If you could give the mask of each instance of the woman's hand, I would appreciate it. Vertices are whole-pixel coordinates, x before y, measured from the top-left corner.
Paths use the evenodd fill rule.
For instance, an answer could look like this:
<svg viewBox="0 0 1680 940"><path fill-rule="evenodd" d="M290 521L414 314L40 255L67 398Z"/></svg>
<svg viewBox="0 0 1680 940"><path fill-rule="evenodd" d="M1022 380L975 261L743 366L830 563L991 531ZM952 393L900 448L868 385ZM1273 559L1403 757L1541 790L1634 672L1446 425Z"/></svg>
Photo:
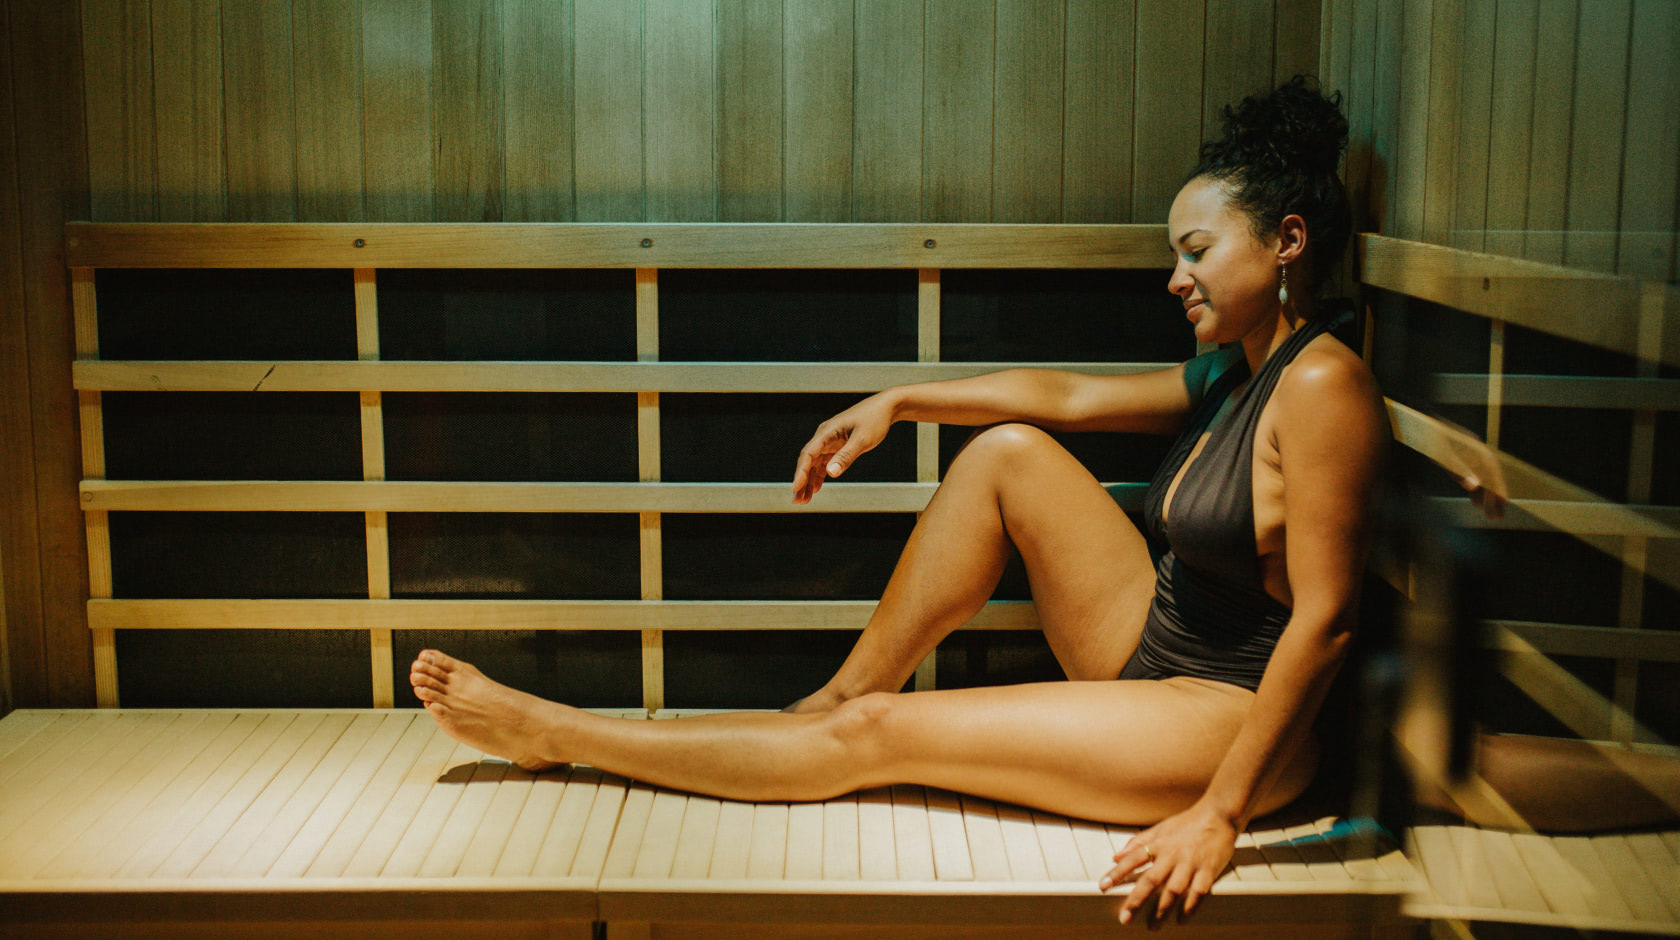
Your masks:
<svg viewBox="0 0 1680 940"><path fill-rule="evenodd" d="M792 484L794 504L806 504L819 491L827 478L840 476L859 456L878 445L885 436L894 420L893 407L888 396L884 392L866 399L821 424L811 439L800 451Z"/></svg>
<svg viewBox="0 0 1680 940"><path fill-rule="evenodd" d="M1115 866L1099 882L1099 890L1106 891L1135 877L1131 893L1120 906L1119 921L1127 924L1154 894L1159 896L1152 917L1158 921L1178 902L1185 917L1190 915L1232 859L1238 831L1230 818L1200 803L1134 836L1123 850L1114 856Z"/></svg>

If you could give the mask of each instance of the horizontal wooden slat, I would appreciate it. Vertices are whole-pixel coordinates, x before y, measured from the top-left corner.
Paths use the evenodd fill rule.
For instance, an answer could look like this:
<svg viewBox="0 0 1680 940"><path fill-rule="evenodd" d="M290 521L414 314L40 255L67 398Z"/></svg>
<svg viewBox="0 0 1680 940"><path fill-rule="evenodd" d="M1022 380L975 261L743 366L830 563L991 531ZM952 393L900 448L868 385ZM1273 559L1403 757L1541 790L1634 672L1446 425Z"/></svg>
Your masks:
<svg viewBox="0 0 1680 940"><path fill-rule="evenodd" d="M1680 662L1680 631L1596 627L1534 622L1493 620L1484 622L1492 631L1487 642L1495 648L1503 648L1502 631L1508 631L1547 656L1565 656L1636 659L1641 661Z"/></svg>
<svg viewBox="0 0 1680 940"><path fill-rule="evenodd" d="M895 385L965 377L1015 368L1048 368L1094 374L1126 374L1167 368L1171 363L909 363L884 362L802 363L302 361L83 361L73 363L74 386L87 390L142 391L657 392L872 392Z"/></svg>
<svg viewBox="0 0 1680 940"><path fill-rule="evenodd" d="M274 629L615 630L853 630L862 628L876 604L872 601L679 601L441 600L177 599L159 600L99 599L88 602L89 629ZM995 630L1038 629L1035 609L1029 601L994 601L984 606L965 629Z"/></svg>
<svg viewBox="0 0 1680 940"><path fill-rule="evenodd" d="M1516 499L1508 502L1505 513L1500 518L1488 518L1483 509L1464 497L1429 497L1428 501L1442 524L1463 528L1544 531L1564 530L1579 535L1598 535L1664 537L1665 533L1680 531L1680 507L1643 504L1623 504L1603 502L1577 502L1561 500Z"/></svg>
<svg viewBox="0 0 1680 940"><path fill-rule="evenodd" d="M1504 406L1523 406L1616 409L1680 410L1680 380L1667 379L1526 375L1501 375L1501 399ZM1485 404L1488 400L1488 375L1443 373L1432 376L1431 393L1435 402L1441 404Z"/></svg>
<svg viewBox="0 0 1680 940"><path fill-rule="evenodd" d="M742 224L608 224L530 223L479 224L267 223L257 224L69 223L64 231L69 266L161 268L669 268L1168 268L1172 261L1163 225Z"/></svg>
<svg viewBox="0 0 1680 940"><path fill-rule="evenodd" d="M809 505L793 505L789 485L774 483L530 483L342 481L124 481L84 480L81 485L82 508L92 510L208 511L567 512L920 512L938 486L934 483L831 483ZM1147 484L1116 484L1108 487L1124 508L1135 509Z"/></svg>
<svg viewBox="0 0 1680 940"><path fill-rule="evenodd" d="M1662 361L1680 366L1680 290L1671 285L1370 234L1360 235L1362 259L1361 280L1367 285L1631 355L1638 355L1641 313L1655 313L1663 323Z"/></svg>

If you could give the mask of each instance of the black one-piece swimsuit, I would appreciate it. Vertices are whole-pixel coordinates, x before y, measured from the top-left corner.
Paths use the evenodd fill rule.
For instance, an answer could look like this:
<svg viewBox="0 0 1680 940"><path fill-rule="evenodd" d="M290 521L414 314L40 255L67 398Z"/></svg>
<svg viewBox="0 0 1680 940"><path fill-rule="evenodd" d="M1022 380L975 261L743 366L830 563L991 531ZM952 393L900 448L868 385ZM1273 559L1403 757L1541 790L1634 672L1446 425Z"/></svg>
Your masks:
<svg viewBox="0 0 1680 940"><path fill-rule="evenodd" d="M1311 340L1347 322L1352 311L1318 317L1300 326L1266 361L1226 414L1219 415L1221 406L1249 372L1241 356L1214 381L1152 481L1144 502L1144 525L1151 540L1169 547L1157 564L1157 586L1138 649L1122 671L1120 679L1152 679L1187 676L1217 680L1255 690L1292 610L1265 592L1255 539L1252 472L1255 434L1261 414L1283 370ZM1189 466L1172 497L1170 522L1162 520L1162 508L1172 481L1205 431L1209 440Z"/></svg>

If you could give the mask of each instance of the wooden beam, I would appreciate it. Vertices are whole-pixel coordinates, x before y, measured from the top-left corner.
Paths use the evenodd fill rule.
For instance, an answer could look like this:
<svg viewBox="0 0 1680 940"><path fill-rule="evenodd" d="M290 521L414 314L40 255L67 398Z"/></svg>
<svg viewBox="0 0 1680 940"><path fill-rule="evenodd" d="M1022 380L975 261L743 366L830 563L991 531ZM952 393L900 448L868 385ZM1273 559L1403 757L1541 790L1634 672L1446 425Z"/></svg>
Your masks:
<svg viewBox="0 0 1680 940"><path fill-rule="evenodd" d="M1503 648L1505 632L1518 637L1538 651L1549 656L1566 656L1626 659L1655 662L1680 662L1680 631L1582 626L1534 622L1491 620L1483 622L1495 631L1487 643L1494 648Z"/></svg>
<svg viewBox="0 0 1680 940"><path fill-rule="evenodd" d="M933 363L939 361L941 350L942 275L938 269L924 269L918 272L918 360L922 363ZM939 477L939 424L920 422L916 426L916 478L919 483L937 485ZM917 667L914 676L915 691L929 691L937 686L937 645Z"/></svg>
<svg viewBox="0 0 1680 940"><path fill-rule="evenodd" d="M779 392L790 393L873 392L898 384L968 377L1013 368L1045 368L1108 375L1153 371L1170 367L1173 363L1011 363L1007 362L917 363L845 362L833 363L633 362L241 361L88 361L76 363L72 372L77 389L106 391L336 391L569 392Z"/></svg>
<svg viewBox="0 0 1680 940"><path fill-rule="evenodd" d="M71 301L75 332L77 359L96 359L98 355L98 326L94 270L86 268L71 269ZM84 512L90 598L109 598L114 595L108 513L102 509ZM106 473L101 393L97 391L79 391L78 395L80 416L82 471L86 479L102 479ZM108 630L92 630L93 663L96 705L102 708L115 708L119 705L118 678L114 634Z"/></svg>
<svg viewBox="0 0 1680 940"><path fill-rule="evenodd" d="M457 512L920 512L937 486L930 483L840 483L828 487L808 506L794 506L786 483L547 483L306 481L119 481L85 480L81 489L84 509L174 511ZM1146 483L1109 484L1124 508L1137 509Z"/></svg>
<svg viewBox="0 0 1680 940"><path fill-rule="evenodd" d="M70 266L164 268L669 268L1105 268L1162 269L1169 266L1163 225L1036 225L721 223L495 223L411 225L368 223L72 223L65 226L65 247Z"/></svg>
<svg viewBox="0 0 1680 940"><path fill-rule="evenodd" d="M638 268L635 273L636 343L638 361L656 362L659 351L658 271L651 268ZM658 483L662 476L660 393L641 391L638 395L638 479L643 483ZM662 513L655 511L642 511L639 515L640 596L643 601L657 601L663 598L663 541ZM641 633L642 701L650 715L664 707L664 650L662 629L644 629Z"/></svg>
<svg viewBox="0 0 1680 940"><path fill-rule="evenodd" d="M1661 362L1680 366L1680 288L1662 283L1432 245L1369 234L1359 236L1364 284L1630 355L1641 352L1639 332L1642 312L1655 307L1665 340L1661 345Z"/></svg>
<svg viewBox="0 0 1680 940"><path fill-rule="evenodd" d="M389 599L391 590L388 521L385 511L365 511L365 524L368 598ZM376 361L379 357L379 337L375 270L363 268L353 272L358 358L363 361ZM385 477L382 395L381 391L361 391L361 410L362 455L365 481L383 481ZM394 707L392 635L388 628L369 631L372 702L377 709Z"/></svg>
<svg viewBox="0 0 1680 940"><path fill-rule="evenodd" d="M1680 410L1680 379L1595 377L1505 374L1503 378L1503 405L1508 406L1530 406L1564 408ZM1489 376L1470 373L1439 373L1430 377L1430 393L1434 402L1440 404L1484 404L1488 402Z"/></svg>
<svg viewBox="0 0 1680 940"><path fill-rule="evenodd" d="M781 630L861 630L876 602L870 601L639 601L477 600L266 600L180 599L163 600L95 599L87 605L91 629L334 629L357 630L417 628L444 630ZM1000 601L988 603L964 628L972 630L1037 630L1036 612L1029 601Z"/></svg>

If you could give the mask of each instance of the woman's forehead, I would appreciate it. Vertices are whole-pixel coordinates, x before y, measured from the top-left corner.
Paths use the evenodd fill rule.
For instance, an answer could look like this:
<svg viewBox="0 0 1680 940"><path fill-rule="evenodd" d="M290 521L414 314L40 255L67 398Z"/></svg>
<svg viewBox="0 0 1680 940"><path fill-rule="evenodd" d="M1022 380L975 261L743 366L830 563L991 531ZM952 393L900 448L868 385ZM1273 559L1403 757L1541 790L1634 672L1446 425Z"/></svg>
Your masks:
<svg viewBox="0 0 1680 940"><path fill-rule="evenodd" d="M1196 230L1219 231L1241 222L1228 202L1225 185L1199 176L1187 183L1178 193L1169 212L1168 221L1168 238L1174 243L1184 236Z"/></svg>

